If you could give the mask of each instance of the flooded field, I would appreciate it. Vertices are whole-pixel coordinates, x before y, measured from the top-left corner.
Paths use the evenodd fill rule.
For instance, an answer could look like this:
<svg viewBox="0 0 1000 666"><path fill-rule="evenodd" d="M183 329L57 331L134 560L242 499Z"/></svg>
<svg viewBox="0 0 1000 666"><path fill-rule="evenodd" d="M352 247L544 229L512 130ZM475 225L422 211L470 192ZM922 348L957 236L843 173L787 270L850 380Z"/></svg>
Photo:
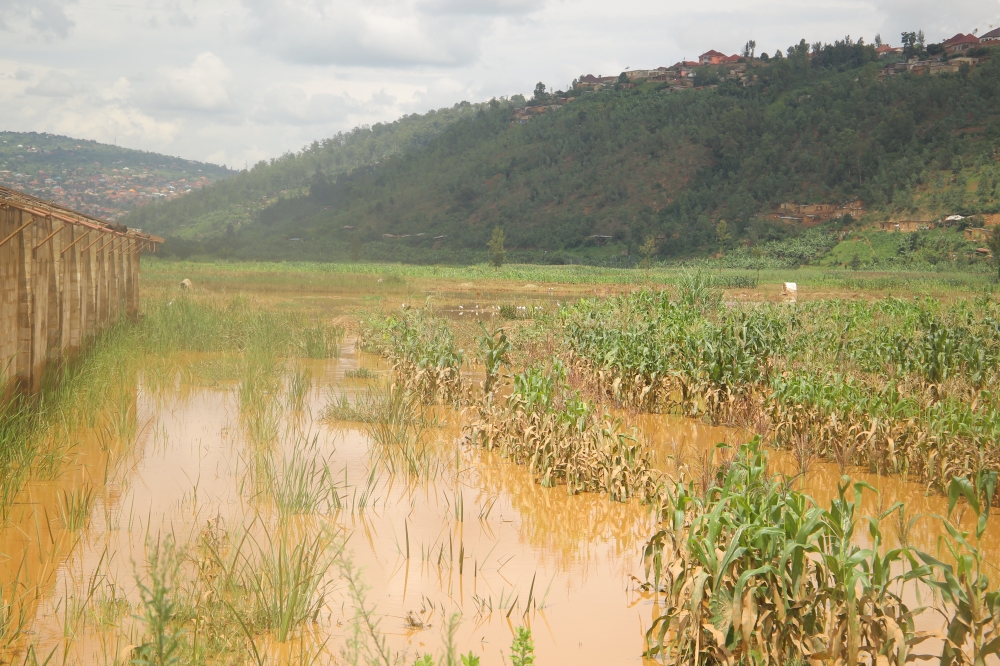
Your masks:
<svg viewBox="0 0 1000 666"><path fill-rule="evenodd" d="M0 663L67 664L175 663L411 663L429 653L437 663L458 663L456 653L476 655L482 664L507 664L519 626L530 629L536 664L643 664L648 632L663 611L663 597L647 584L646 542L665 525L658 507L638 497L613 502L605 492L568 493L565 484L541 485L533 468L472 442L476 410L468 404L419 406L393 397L390 362L363 350L351 322L371 294L305 295L270 292L260 298L264 311L309 312L309 323L293 319L258 326L262 340L284 340L282 327L301 326L295 354L261 346L226 327L225 344L199 344L229 324L172 316L185 297L175 295L148 318L162 328L143 338L144 354L118 375L106 401L96 401L90 418L70 417L48 423L59 445L46 447L7 511L0 537ZM860 512L884 517L882 549L903 543L953 562L940 546L949 499L915 480L822 461L814 451L770 451L770 472L789 475L792 486L827 506L837 497L842 470L879 492L864 491ZM655 473L712 483L738 446L754 436L749 428L713 426L699 419L609 406L643 448ZM472 289L436 293L438 320L459 323L471 318L493 326L556 310L570 294L554 291L477 293ZM992 523L977 544L992 575L998 562L998 529ZM464 363L461 380L475 392L488 374L481 365ZM916 621L920 631L938 630L943 621L929 612ZM267 319L252 306L240 306L241 322ZM853 542L872 546L867 526L859 525ZM888 510L903 501L911 525ZM505 375L498 396L514 391ZM348 324L343 331L314 321ZM407 304L393 293L393 310ZM959 521L971 530L971 513Z"/></svg>

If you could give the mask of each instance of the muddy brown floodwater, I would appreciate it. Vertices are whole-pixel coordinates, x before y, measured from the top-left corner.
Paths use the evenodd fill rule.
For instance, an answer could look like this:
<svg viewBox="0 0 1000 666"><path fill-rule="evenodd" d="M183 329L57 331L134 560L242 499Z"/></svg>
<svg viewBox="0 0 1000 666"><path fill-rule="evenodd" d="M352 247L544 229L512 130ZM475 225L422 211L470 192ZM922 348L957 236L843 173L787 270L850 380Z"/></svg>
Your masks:
<svg viewBox="0 0 1000 666"><path fill-rule="evenodd" d="M347 538L346 550L361 569L369 603L374 605L393 650L408 650L407 664L421 651L440 652L447 617L459 611L458 648L481 655L484 664L504 664L514 629L522 623L532 627L538 665L642 664L643 636L657 612L653 596L639 591L642 545L657 527L644 505L618 503L596 494L569 496L563 488L546 489L532 482L528 470L462 444L462 414L447 409L438 410L439 426L429 429L436 473L415 481L372 471L369 440L357 423L323 421L320 416L331 392L358 393L388 374L384 361L358 352L349 341L336 361L295 361L312 379L301 410L285 410L279 419L278 447L316 437L316 448L342 486L343 508L300 518L337 526ZM191 543L210 523L235 530L269 509L246 482L251 447L242 427L236 382L198 381L194 373L177 372L173 384L155 390L139 377L134 391L138 430L133 442L114 442L99 432L79 431L67 469L58 478L31 482L0 535L0 586L31 590L24 649L30 644L40 660L54 653L53 663L110 664L121 661L135 641L136 572L146 571L146 540L173 533L178 543ZM739 443L746 434L673 416L627 416L654 449L665 469L681 463L695 469L719 442ZM945 513L947 502L917 484L851 469L850 474L882 491L866 496L866 513L900 500L906 503L908 515ZM352 612L344 585L331 568L332 591L309 636L330 662L347 640ZM821 503L835 496L840 469L814 461L797 482ZM84 527L71 530L61 515L68 495L94 494ZM934 553L941 526L930 517L919 520L909 537L911 544ZM267 651L279 662L292 660L295 647L267 641ZM771 453L775 471L799 472L790 455ZM213 357L188 355L178 360L178 369L211 362ZM346 379L345 372L367 367L379 377L373 380ZM992 562L997 551L997 530L991 528L983 542ZM128 609L109 624L94 619L117 605Z"/></svg>

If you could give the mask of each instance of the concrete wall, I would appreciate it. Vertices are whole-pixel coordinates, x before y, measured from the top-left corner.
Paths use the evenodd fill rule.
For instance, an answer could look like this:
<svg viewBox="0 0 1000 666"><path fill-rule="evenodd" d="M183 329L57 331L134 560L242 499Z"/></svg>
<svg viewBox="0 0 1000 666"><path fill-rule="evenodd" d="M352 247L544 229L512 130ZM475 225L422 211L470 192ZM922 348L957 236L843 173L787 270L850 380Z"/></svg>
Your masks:
<svg viewBox="0 0 1000 666"><path fill-rule="evenodd" d="M32 392L39 389L45 372L78 351L90 339L123 317L137 317L139 256L143 241L133 235L116 234L31 213L11 205L0 204L0 242L14 234L0 249L0 390L15 385Z"/></svg>

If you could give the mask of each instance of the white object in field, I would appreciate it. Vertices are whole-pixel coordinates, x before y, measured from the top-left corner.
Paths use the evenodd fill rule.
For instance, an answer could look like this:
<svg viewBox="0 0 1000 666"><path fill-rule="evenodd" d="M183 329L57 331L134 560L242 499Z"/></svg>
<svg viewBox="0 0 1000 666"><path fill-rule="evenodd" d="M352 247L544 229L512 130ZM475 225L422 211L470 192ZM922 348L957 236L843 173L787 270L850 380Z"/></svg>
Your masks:
<svg viewBox="0 0 1000 666"><path fill-rule="evenodd" d="M190 279L185 279L180 282L180 287L185 290L188 290L192 289L193 285Z"/></svg>
<svg viewBox="0 0 1000 666"><path fill-rule="evenodd" d="M790 302L796 302L797 296L797 284L793 282L783 282L782 295L789 298Z"/></svg>

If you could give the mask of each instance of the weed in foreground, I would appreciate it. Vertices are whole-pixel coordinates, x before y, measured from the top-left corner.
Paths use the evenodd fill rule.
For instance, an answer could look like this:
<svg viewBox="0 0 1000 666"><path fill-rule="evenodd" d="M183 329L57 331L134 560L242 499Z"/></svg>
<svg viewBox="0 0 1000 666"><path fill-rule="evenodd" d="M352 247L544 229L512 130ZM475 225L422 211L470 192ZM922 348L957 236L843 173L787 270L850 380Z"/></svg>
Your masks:
<svg viewBox="0 0 1000 666"><path fill-rule="evenodd" d="M519 626L516 630L511 647L511 654L510 654L512 666L531 666L535 663L534 652L534 647L531 635L531 631L527 627Z"/></svg>
<svg viewBox="0 0 1000 666"><path fill-rule="evenodd" d="M385 637L380 628L380 619L375 615L375 606L369 607L366 600L367 588L361 578L361 573L347 554L342 551L337 561L342 577L347 583L349 593L354 609L354 615L351 622L350 634L341 653L342 659L348 664L355 666L362 664L380 666L394 666L398 656L394 657Z"/></svg>
<svg viewBox="0 0 1000 666"><path fill-rule="evenodd" d="M168 535L160 542L147 544L148 578L136 576L141 599L141 618L145 624L146 641L136 649L132 662L142 666L172 666L180 662L184 646L184 630L179 626L178 615L179 604L176 598L179 581L180 559L172 536Z"/></svg>
<svg viewBox="0 0 1000 666"><path fill-rule="evenodd" d="M315 621L324 605L329 583L326 579L326 573L332 565L341 540L333 533L324 528L312 535L301 533L287 526L273 533L268 529L256 530L263 533L256 537L249 529L237 538L203 537L202 544L210 560L208 579L216 593L245 635L252 649L256 652L256 638L261 632L270 631L279 643L288 640L292 633L306 624Z"/></svg>

